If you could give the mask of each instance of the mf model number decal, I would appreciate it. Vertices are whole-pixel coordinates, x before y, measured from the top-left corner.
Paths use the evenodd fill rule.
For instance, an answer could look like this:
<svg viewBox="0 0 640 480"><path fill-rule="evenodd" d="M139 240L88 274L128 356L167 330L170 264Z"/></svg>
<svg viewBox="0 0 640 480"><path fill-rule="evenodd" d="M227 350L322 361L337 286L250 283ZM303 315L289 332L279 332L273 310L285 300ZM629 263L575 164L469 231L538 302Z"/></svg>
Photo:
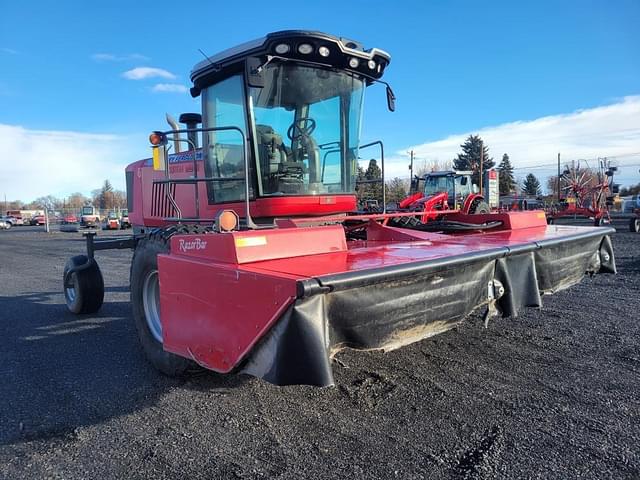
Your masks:
<svg viewBox="0 0 640 480"><path fill-rule="evenodd" d="M190 162L193 163L193 154L192 151L176 153L168 155L168 163L171 165L182 163L186 163ZM195 156L197 161L201 161L203 157L202 156L202 150L197 150ZM144 166L153 166L153 158L145 159Z"/></svg>
<svg viewBox="0 0 640 480"><path fill-rule="evenodd" d="M179 250L184 253L194 250L204 250L208 242L199 238L194 238L196 239L190 240L179 239Z"/></svg>

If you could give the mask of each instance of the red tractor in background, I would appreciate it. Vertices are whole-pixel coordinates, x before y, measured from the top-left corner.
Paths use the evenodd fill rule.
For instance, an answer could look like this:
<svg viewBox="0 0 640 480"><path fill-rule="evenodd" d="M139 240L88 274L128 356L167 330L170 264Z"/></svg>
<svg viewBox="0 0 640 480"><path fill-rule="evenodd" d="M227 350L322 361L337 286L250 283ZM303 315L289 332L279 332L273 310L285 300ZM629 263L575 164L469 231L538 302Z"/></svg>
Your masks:
<svg viewBox="0 0 640 480"><path fill-rule="evenodd" d="M465 214L483 214L490 213L490 208L479 191L478 187L472 181L472 171L436 171L425 174L421 177L415 177L412 183L409 196L397 204L400 210L422 211L421 220L424 224L431 220L435 220L442 215L441 211L455 210Z"/></svg>
<svg viewBox="0 0 640 480"><path fill-rule="evenodd" d="M221 373L247 373L278 384L333 385L331 358L343 348L392 350L450 329L479 307L513 317L522 306L541 306L541 295L572 286L588 273L616 271L608 228L547 226L543 212L504 212L480 214L478 198L467 195L460 210L438 210L443 221L456 220L468 228L450 235L445 228L423 232L424 222L405 228L392 225L394 219L417 216L413 211L386 213L384 188L382 212L357 213L356 186L359 150L378 147L384 186L384 148L381 141L362 144L359 137L364 90L375 84L386 85L388 110L394 111L395 95L382 78L390 62L390 54L347 39L312 31L281 31L206 58L191 72L191 95L202 99L202 113L181 114L182 129L171 120L172 130L151 133L152 156L126 167L127 205L133 232L132 236L95 239L95 232L86 233L87 254L72 257L64 268L63 287L68 310L79 314L96 312L104 302L104 282L94 254L97 250L133 248L130 281L132 311L140 342L148 360L166 375L180 375L196 364ZM461 187L467 174L441 178ZM440 206L456 205L457 189L451 199L441 197Z"/></svg>

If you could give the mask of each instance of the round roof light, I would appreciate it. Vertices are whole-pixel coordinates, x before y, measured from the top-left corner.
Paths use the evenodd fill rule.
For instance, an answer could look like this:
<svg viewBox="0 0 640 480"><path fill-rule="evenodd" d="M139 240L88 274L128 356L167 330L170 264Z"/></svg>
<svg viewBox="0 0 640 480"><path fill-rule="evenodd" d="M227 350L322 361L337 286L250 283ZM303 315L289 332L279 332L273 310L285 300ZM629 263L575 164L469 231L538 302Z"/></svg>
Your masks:
<svg viewBox="0 0 640 480"><path fill-rule="evenodd" d="M376 66L376 62L373 60L369 60L367 64L370 70L375 70Z"/></svg>
<svg viewBox="0 0 640 480"><path fill-rule="evenodd" d="M353 58L353 57L349 59L349 65L350 67L355 69L356 68L359 66L359 61L357 58Z"/></svg>
<svg viewBox="0 0 640 480"><path fill-rule="evenodd" d="M323 57L328 57L330 54L330 49L325 46L321 46L320 48L319 46L318 53Z"/></svg>
<svg viewBox="0 0 640 480"><path fill-rule="evenodd" d="M285 54L289 52L290 51L290 47L289 45L285 43L281 43L281 44L276 45L275 50L276 53L281 54Z"/></svg>
<svg viewBox="0 0 640 480"><path fill-rule="evenodd" d="M313 49L312 45L304 43L298 46L298 52L302 54L310 54L313 50Z"/></svg>

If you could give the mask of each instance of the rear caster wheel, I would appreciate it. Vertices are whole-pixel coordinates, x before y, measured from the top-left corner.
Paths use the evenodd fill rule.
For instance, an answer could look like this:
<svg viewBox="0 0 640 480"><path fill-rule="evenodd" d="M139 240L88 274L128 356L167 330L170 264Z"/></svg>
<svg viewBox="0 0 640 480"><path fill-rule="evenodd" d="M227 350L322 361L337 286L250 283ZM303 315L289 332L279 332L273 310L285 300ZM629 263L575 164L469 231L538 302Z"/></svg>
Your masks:
<svg viewBox="0 0 640 480"><path fill-rule="evenodd" d="M93 313L99 310L103 303L104 297L104 285L103 278L97 263L94 259L90 259L84 255L79 255L71 258L67 263L64 270L63 279L63 285L66 304L71 313L80 314Z"/></svg>

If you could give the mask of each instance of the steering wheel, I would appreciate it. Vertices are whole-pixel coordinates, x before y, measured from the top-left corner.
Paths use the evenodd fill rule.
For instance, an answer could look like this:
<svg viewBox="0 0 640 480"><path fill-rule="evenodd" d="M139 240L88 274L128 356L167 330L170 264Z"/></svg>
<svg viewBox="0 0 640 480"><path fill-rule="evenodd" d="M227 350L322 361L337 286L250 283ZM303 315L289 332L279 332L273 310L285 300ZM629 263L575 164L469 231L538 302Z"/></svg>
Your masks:
<svg viewBox="0 0 640 480"><path fill-rule="evenodd" d="M287 136L291 141L297 140L304 136L308 136L314 131L316 127L316 123L314 119L310 117L300 117L291 124L287 131Z"/></svg>

